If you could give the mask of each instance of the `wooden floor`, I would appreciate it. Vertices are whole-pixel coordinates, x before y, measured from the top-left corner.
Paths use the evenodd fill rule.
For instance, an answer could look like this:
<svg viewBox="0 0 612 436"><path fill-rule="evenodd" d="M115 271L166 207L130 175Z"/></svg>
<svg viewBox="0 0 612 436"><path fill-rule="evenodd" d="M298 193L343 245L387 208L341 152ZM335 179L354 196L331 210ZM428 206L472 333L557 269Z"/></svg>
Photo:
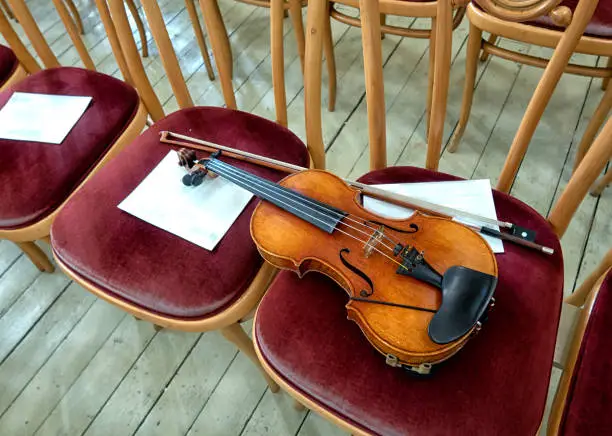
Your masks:
<svg viewBox="0 0 612 436"><path fill-rule="evenodd" d="M272 395L255 368L217 333L195 334L154 330L150 324L136 320L83 290L60 272L41 275L13 244L3 240L0 244L0 435L9 435L221 435L324 435L345 434L314 414L294 410L287 394ZM494 184L523 113L541 75L541 70L494 58L480 65L472 118L458 153L442 155L441 170L463 177L490 178ZM563 78L536 133L511 193L545 214L569 179L575 148L602 94L598 80L568 75ZM389 164L425 164L425 108L428 62L428 41L387 36L383 43L387 113ZM323 112L329 169L342 176L356 177L368 170L367 129L360 31L335 22L333 26L338 72L338 99L335 113ZM268 11L228 0L220 0L234 53L234 82L239 108L273 119ZM612 188L599 198L590 197L583 203L563 241L566 294L586 275L612 244ZM207 78L182 0L159 0L194 99L200 105L223 105L219 84ZM302 78L292 29L285 19L286 69L290 128L304 139ZM63 65L78 64L78 58L48 0L29 0L33 13ZM119 75L91 0L78 0L86 31L85 40L100 71ZM465 21L453 36L453 62L445 139L449 137L457 123L464 75L467 28ZM151 56L144 62L168 113L177 109L154 46L150 39ZM503 45L540 55L545 50L504 41ZM394 20L416 27L428 26L425 20ZM593 65L598 59L576 55L578 61ZM556 385L561 370L554 369L552 386Z"/></svg>

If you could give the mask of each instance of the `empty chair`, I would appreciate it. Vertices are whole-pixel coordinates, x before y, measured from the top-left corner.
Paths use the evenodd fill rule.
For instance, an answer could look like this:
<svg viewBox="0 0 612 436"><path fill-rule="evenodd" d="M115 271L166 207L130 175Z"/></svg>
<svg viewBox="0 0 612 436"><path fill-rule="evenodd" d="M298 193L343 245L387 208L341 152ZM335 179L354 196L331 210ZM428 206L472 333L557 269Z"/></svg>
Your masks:
<svg viewBox="0 0 612 436"><path fill-rule="evenodd" d="M468 6L467 17L470 22L470 30L467 47L466 77L460 118L448 148L450 153L457 150L469 119L477 71L478 59L482 52L483 58L491 54L513 61L546 68L544 75L530 102L513 142L512 147L498 183L498 189L508 191L517 172L510 172L524 156L542 115L561 76L565 72L589 76L608 78L612 75L611 63L604 67L594 67L568 63L573 53L582 53L600 56L609 56L612 52L612 42L609 37L612 32L612 22L609 18L606 4L597 0L568 1L561 3L554 1L543 1L528 3L512 8L506 8L488 0L480 0ZM590 123L579 146L574 168L577 167L604 121L612 103L612 91L608 91ZM555 48L555 54L548 60L500 47L494 44L499 36L531 44ZM491 32L491 36L488 41L482 38L483 31Z"/></svg>
<svg viewBox="0 0 612 436"><path fill-rule="evenodd" d="M609 433L612 428L612 416L609 411L612 400L612 376L609 368L612 357L611 349L609 345L609 333L612 327L612 250L610 250L596 269L576 292L567 298L567 302L582 308L570 347L570 354L555 397L549 421L548 435L600 435Z"/></svg>
<svg viewBox="0 0 612 436"><path fill-rule="evenodd" d="M25 48L4 16L0 17L0 31L12 47L20 62L31 75L0 93L0 108L5 105L14 92L21 92L66 95L92 96L92 102L81 118L60 145L0 139L0 238L16 242L40 270L52 271L53 267L43 252L33 241L47 239L52 221L65 203L85 181L140 132L145 124L146 112L135 89L123 81L92 71L93 63L78 38L77 48L84 64L92 69L61 67L42 35L24 2L11 1L12 9L47 69L42 70ZM76 29L71 21L67 31L75 37Z"/></svg>
<svg viewBox="0 0 612 436"><path fill-rule="evenodd" d="M91 178L83 189L70 200L54 224L51 239L54 256L65 273L91 292L139 318L163 327L186 331L220 330L222 334L257 364L252 342L239 323L250 315L276 273L275 269L264 263L250 237L249 220L256 203L252 200L213 251L208 251L122 211L117 207L171 150L159 141L159 133L163 130L179 132L304 166L308 166L309 156L305 146L294 134L276 123L239 111L217 107L194 107L156 1L145 0L143 5L166 72L181 109L159 120L133 141L104 171ZM122 0L110 0L109 5L125 54L129 61L131 74L141 93L154 97L135 45ZM283 173L245 163L255 173L277 180L283 177ZM277 389L276 383L268 380L272 389ZM181 180L167 180L179 184Z"/></svg>

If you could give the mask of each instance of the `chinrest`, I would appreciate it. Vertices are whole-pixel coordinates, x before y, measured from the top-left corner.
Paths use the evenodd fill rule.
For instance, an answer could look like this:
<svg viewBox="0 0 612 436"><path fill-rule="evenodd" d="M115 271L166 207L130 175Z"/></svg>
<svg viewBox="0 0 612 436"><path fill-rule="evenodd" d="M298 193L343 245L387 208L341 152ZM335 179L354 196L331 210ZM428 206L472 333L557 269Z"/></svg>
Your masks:
<svg viewBox="0 0 612 436"><path fill-rule="evenodd" d="M438 344L444 344L455 341L469 332L481 318L486 310L493 295L497 282L497 277L461 266L452 266L444 273L441 284L442 304L430 322L428 332L432 341Z"/></svg>

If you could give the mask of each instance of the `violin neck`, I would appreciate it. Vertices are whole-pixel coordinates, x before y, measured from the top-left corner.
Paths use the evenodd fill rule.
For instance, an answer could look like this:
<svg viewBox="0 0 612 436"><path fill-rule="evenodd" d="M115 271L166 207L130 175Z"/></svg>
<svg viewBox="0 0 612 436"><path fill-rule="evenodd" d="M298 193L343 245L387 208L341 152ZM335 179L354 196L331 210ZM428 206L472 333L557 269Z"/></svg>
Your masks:
<svg viewBox="0 0 612 436"><path fill-rule="evenodd" d="M338 224L348 213L297 192L228 164L215 158L210 158L204 165L207 169L229 181L245 189L261 199L265 200L331 234Z"/></svg>

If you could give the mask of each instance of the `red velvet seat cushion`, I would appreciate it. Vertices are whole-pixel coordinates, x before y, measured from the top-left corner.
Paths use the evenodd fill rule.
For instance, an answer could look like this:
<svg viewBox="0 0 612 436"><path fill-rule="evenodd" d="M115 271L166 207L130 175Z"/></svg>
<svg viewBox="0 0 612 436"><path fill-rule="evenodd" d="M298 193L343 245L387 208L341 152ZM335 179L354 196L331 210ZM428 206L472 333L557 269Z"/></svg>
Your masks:
<svg viewBox="0 0 612 436"><path fill-rule="evenodd" d="M52 228L52 242L56 255L80 276L114 295L152 311L177 318L201 318L214 314L233 302L242 294L260 268L262 261L250 237L250 217L257 201L252 200L214 250L208 251L151 225L120 210L116 207L171 150L159 141L159 131L168 130L193 136L307 167L309 158L306 147L293 133L277 124L243 112L211 107L199 107L176 112L158 122L144 133L92 178L60 212ZM279 180L287 174L239 161L233 161L236 165L273 180ZM167 183L182 183L179 179Z"/></svg>
<svg viewBox="0 0 612 436"><path fill-rule="evenodd" d="M499 280L495 294L496 304L483 328L459 353L437 367L435 373L427 379L417 378L406 372L386 365L384 357L371 347L356 324L346 319L347 296L334 282L317 273L307 274L301 281L292 271L279 274L261 302L256 315L255 338L265 360L287 383L335 415L370 433L387 435L534 435L538 429L544 408L552 362L563 289L562 258L559 242L546 221L528 206L502 193L493 192L499 218L537 230L539 242L555 248L556 255L550 256L506 243L504 254L496 255L499 269ZM411 167L396 167L370 173L361 179L367 183L388 183L454 180L452 176Z"/></svg>
<svg viewBox="0 0 612 436"><path fill-rule="evenodd" d="M602 285L591 313L588 325L584 335L569 391L559 433L561 435L599 435L612 434L612 349L609 335L612 331L612 271L607 276Z"/></svg>
<svg viewBox="0 0 612 436"><path fill-rule="evenodd" d="M0 86L2 86L14 72L18 65L18 61L16 57L11 49L0 44Z"/></svg>
<svg viewBox="0 0 612 436"><path fill-rule="evenodd" d="M612 2L604 0L600 0L597 6L593 16L586 28L584 34L590 36L608 38L612 37ZM556 26L548 16L538 17L536 20L529 22L532 24L563 31L564 28ZM565 0L559 5L568 7L574 12L579 0Z"/></svg>
<svg viewBox="0 0 612 436"><path fill-rule="evenodd" d="M56 209L80 183L132 120L138 107L139 99L135 89L125 83L107 75L78 68L62 68L41 71L28 77L0 95L0 108L4 106L14 91L62 95L93 96L90 106L61 144L51 144L0 139L0 228L13 228L22 227L41 219Z"/></svg>

